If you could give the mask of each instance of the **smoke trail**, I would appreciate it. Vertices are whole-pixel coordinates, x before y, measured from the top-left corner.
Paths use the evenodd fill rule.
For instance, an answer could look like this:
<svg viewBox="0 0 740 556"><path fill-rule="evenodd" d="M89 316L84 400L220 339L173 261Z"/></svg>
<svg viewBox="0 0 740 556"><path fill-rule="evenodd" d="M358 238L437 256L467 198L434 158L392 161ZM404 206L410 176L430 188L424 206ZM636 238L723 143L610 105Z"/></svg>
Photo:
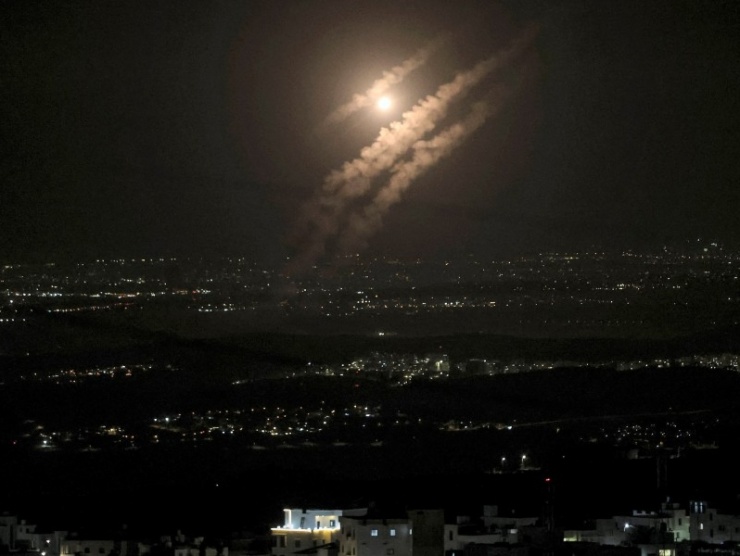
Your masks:
<svg viewBox="0 0 740 556"><path fill-rule="evenodd" d="M341 235L340 252L351 252L365 246L367 238L381 228L383 218L392 205L400 201L402 195L415 180L435 165L443 158L448 156L466 140L468 136L482 126L498 107L489 101L480 101L473 104L470 113L462 120L453 124L429 140L419 141L412 146L413 154L409 160L400 162L393 167L391 177L386 185L378 191L372 202L361 212L349 219L347 228Z"/></svg>
<svg viewBox="0 0 740 556"><path fill-rule="evenodd" d="M361 150L359 157L344 163L340 169L332 171L324 181L324 191L329 194L336 192L342 197L354 197L362 195L367 191L370 181L380 173L389 168L417 141L436 127L437 123L445 117L452 102L461 100L475 86L494 71L502 67L529 45L534 37L536 28L529 28L504 51L493 55L477 64L470 70L458 73L451 81L440 86L434 95L430 95L420 101L408 111L402 114L400 121L393 122L386 128L382 128L374 142Z"/></svg>
<svg viewBox="0 0 740 556"><path fill-rule="evenodd" d="M298 236L305 237L307 233L313 240L305 256L315 257L323 254L325 240L338 232L339 219L349 201L367 193L376 177L393 166L399 158L406 154L413 144L435 128L438 122L445 117L451 103L462 98L499 64L499 57L494 56L476 64L471 70L457 74L453 80L439 87L436 93L423 99L402 115L401 120L392 123L386 128L382 128L373 143L361 150L359 157L345 163L326 177L319 195L307 204L298 223Z"/></svg>
<svg viewBox="0 0 740 556"><path fill-rule="evenodd" d="M401 82L406 76L426 63L429 57L442 46L445 40L443 36L431 42L426 46L420 49L412 56L400 64L383 73L382 77L374 81L371 87L362 94L355 94L350 101L339 107L326 118L323 127L339 123L360 109L373 105L390 87Z"/></svg>
<svg viewBox="0 0 740 556"><path fill-rule="evenodd" d="M500 110L507 98L514 94L532 75L531 69L525 67L510 83L492 88L485 97L472 105L470 113L463 119L451 125L430 139L417 141L411 148L413 153L410 158L399 162L391 169L391 176L385 186L379 189L372 201L364 209L347 219L347 225L340 235L339 251L343 253L353 252L365 246L369 237L381 228L383 218L392 206L401 200L402 195L414 181L461 145L473 133Z"/></svg>
<svg viewBox="0 0 740 556"><path fill-rule="evenodd" d="M426 97L402 115L401 119L380 130L379 134L372 144L362 149L358 157L345 163L327 176L317 196L306 204L299 215L294 234L295 241L304 245L304 249L291 263L292 271L299 270L314 262L325 253L329 241L337 237L349 202L368 193L374 179L384 172L393 169L393 173L410 172L411 168L397 162L428 133L434 130L438 123L445 118L452 103L461 100L478 84L496 70L504 66L531 44L537 29L528 28L504 50L478 63L471 69L458 73L451 81L440 86L435 93ZM421 143L414 151L421 158L430 155ZM470 117L474 119L482 114L483 108L478 106ZM453 125L447 130L449 134L459 133ZM363 222L372 220L372 216L368 214L367 218L359 220L357 226Z"/></svg>

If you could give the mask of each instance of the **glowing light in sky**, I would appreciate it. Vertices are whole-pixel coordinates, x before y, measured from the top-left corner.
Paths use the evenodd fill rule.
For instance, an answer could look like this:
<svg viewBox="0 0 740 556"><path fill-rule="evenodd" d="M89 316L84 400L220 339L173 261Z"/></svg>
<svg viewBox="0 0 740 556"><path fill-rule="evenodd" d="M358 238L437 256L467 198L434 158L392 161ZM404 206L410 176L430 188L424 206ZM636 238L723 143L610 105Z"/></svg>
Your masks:
<svg viewBox="0 0 740 556"><path fill-rule="evenodd" d="M440 123L445 122L450 105L461 101L485 80L500 69L508 66L529 48L538 30L534 27L526 29L508 45L467 69L458 71L451 80L438 86L436 91L423 97L397 120L382 128L372 143L362 148L357 156L327 174L315 196L308 201L300 213L292 237L304 248L299 256L292 260L288 272L302 272L309 268L320 258L327 255L353 253L365 247L370 236L379 231L390 208L400 201L413 182L465 142L468 137L499 111L503 104L527 77L527 71L505 84L491 83L487 92L469 107L468 114L432 135ZM357 107L370 106L374 103L377 110L387 111L393 108L392 96L361 95L363 103ZM381 175L386 183L377 183Z"/></svg>
<svg viewBox="0 0 740 556"><path fill-rule="evenodd" d="M384 111L389 109L391 107L392 103L390 98L386 96L382 96L384 97L379 98L376 104L379 109Z"/></svg>
<svg viewBox="0 0 740 556"><path fill-rule="evenodd" d="M339 123L360 109L377 105L377 101L393 86L402 82L407 75L425 64L428 58L446 42L447 36L441 35L416 52L413 56L388 71L384 71L382 77L375 80L370 88L363 93L353 95L352 99L338 108L326 118L321 127L325 128L330 125Z"/></svg>

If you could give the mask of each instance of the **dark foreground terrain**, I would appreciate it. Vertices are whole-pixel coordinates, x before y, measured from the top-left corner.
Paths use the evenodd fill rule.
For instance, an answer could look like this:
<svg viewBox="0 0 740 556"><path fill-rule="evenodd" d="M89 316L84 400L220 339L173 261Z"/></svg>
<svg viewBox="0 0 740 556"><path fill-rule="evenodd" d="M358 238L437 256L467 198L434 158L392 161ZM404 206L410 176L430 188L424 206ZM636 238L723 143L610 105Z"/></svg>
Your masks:
<svg viewBox="0 0 740 556"><path fill-rule="evenodd" d="M576 526L586 519L639 509L655 509L667 493L677 500L706 499L725 507L734 507L740 494L736 456L726 449L688 451L678 458L664 460L666 476L662 486L658 481L658 458L627 459L618 457L612 451L587 446L567 448L540 467L501 473L483 471L481 463L493 459L485 434L465 437L442 437L394 442L371 450L364 446L298 448L257 451L244 446L188 447L161 447L133 452L37 453L2 451L2 473L7 479L2 499L6 508L47 526L77 530L89 527L129 525L132 529L153 533L177 528L223 535L238 529L263 530L282 521L282 507L341 507L377 503L396 508L419 506L473 508L486 503L498 504L504 512L514 510L520 515L542 515L547 477L553 490L556 520L560 526Z"/></svg>
<svg viewBox="0 0 740 556"><path fill-rule="evenodd" d="M573 525L587 518L656 507L668 493L675 498L704 498L730 507L739 501L738 459L740 375L734 368L675 364L676 358L740 353L740 335L734 327L667 339L591 338L547 339L478 334L419 337L261 333L219 338L184 338L167 332L105 326L96 320L41 316L21 337L3 336L8 348L0 358L0 474L4 478L0 507L48 527L78 529L88 526L128 526L154 532L176 528L222 535L237 529L263 529L281 522L283 506L349 506L380 502L397 506L498 504L504 511L541 515L545 498L544 479L549 477L557 524ZM182 435L162 433L154 444L153 418L168 414L199 414L255 408L339 412L349 407L371 407L379 416L371 427L357 421L309 436L274 437L247 429L222 441L182 442ZM501 362L558 361L558 367L489 375L450 374L445 380L413 380L403 386L374 376L311 376L306 365L340 365L372 352L395 354L447 353L453 370L470 358L491 358ZM69 371L124 365L150 364L151 370L123 378L107 376L70 380ZM88 447L85 433L118 426L137 436L132 444ZM39 431L56 431L67 439L50 450L39 446ZM643 361L634 370L616 370L625 361Z"/></svg>
<svg viewBox="0 0 740 556"><path fill-rule="evenodd" d="M188 374L146 377L129 383L101 382L85 386L6 384L0 391L4 417L0 472L5 478L2 499L4 508L51 527L74 529L97 525L129 527L149 531L178 528L224 535L239 529L262 530L281 521L283 506L345 507L375 501L402 507L452 505L464 508L493 503L521 514L538 515L543 511L545 478L551 478L556 518L563 526L580 523L584 519L656 507L667 493L676 498L705 498L720 504L734 505L740 492L736 457L740 426L736 409L740 391L740 374L731 371L688 368L621 371L602 369L559 369L488 377L480 376L444 381L419 381L403 388L386 386L376 381L325 377L256 380L238 385ZM417 424L377 429L370 435L362 425L304 439L266 439L250 434L204 443L181 443L176 438L131 449L39 449L17 434L21 416L32 417L49 426L74 428L97 422L145 423L153 411L248 407L258 403L288 406L310 405L320 399L343 408L346 403L380 404L394 415L404 415ZM617 441L615 431L641 430L662 424L703 437L667 439L660 447L638 438ZM437 425L449 421L463 423L473 419L477 426L449 430Z"/></svg>

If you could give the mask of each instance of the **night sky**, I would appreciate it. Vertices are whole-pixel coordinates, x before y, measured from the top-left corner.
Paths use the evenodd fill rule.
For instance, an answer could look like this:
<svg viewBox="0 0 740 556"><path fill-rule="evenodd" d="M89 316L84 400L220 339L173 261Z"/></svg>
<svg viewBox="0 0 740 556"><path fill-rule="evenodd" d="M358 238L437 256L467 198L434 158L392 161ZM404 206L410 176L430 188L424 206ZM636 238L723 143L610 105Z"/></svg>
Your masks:
<svg viewBox="0 0 740 556"><path fill-rule="evenodd" d="M309 263L353 251L394 256L449 257L468 252L491 258L547 250L647 248L699 238L737 249L740 237L740 2L728 1L463 0L127 1L5 1L0 6L0 126L2 137L0 200L0 262L39 262L121 257L245 256L274 263L289 255ZM372 194L338 202L326 181L412 107L492 55L505 59L448 104L442 116L367 184L371 193L404 176L404 188L379 210ZM366 106L334 122L329 115L421 50L430 49L422 62L389 89L390 110ZM357 181L343 181L346 191L357 191Z"/></svg>

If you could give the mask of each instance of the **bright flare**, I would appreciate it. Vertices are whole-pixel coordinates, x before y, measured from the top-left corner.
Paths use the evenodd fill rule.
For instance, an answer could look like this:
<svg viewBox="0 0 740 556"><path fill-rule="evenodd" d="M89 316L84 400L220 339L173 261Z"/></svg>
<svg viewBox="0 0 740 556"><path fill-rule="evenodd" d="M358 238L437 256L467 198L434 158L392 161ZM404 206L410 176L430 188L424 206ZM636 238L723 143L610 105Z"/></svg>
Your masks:
<svg viewBox="0 0 740 556"><path fill-rule="evenodd" d="M388 110L391 106L391 101L389 97L385 96L384 96L379 99L378 100L376 104L379 109L382 110Z"/></svg>

